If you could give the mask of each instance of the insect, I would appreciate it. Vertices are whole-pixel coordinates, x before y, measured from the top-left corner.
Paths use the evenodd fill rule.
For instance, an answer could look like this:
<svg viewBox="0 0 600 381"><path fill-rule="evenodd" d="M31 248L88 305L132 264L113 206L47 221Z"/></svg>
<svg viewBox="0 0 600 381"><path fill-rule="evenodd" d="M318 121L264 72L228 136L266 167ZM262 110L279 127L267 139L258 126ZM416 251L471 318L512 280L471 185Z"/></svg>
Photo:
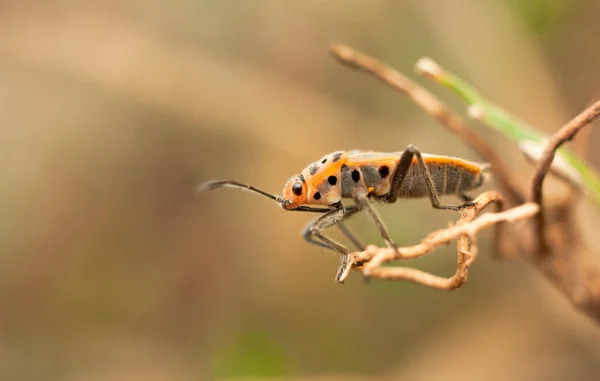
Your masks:
<svg viewBox="0 0 600 381"><path fill-rule="evenodd" d="M482 185L487 164L476 163L457 158L422 153L410 144L403 152L386 153L363 151L337 151L324 156L287 181L280 196L269 193L255 187L235 181L210 181L200 184L198 189L202 191L225 187L235 187L258 193L277 202L286 210L323 213L304 228L303 236L306 241L338 252L342 255L342 263L335 278L339 283L341 275L347 264L349 251L347 247L324 234L323 230L336 225L343 234L359 250L364 250L365 246L344 224L345 220L359 212L364 212L368 214L388 246L397 249L397 245L391 237L385 225L373 207L372 202L376 201L386 204L394 203L398 198L429 198L433 207L437 209L457 211L473 204L466 192ZM440 195L458 195L465 203L458 205L441 204ZM342 199L351 199L353 204L345 205Z"/></svg>

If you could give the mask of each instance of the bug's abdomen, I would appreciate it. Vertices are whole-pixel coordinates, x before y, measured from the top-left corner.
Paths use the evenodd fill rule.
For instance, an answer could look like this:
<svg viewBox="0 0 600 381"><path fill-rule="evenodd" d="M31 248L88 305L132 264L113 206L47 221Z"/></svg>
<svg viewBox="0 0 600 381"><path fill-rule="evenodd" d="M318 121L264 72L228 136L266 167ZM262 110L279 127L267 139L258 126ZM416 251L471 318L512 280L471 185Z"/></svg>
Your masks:
<svg viewBox="0 0 600 381"><path fill-rule="evenodd" d="M458 162L444 162L426 161L426 165L428 169L435 189L437 194L442 195L460 194L460 193L474 188L481 185L482 179L479 170L475 171L471 167L463 166ZM426 184L426 177L418 175L416 162L413 162L401 187L400 196L415 198L427 197L428 195Z"/></svg>
<svg viewBox="0 0 600 381"><path fill-rule="evenodd" d="M371 162L360 165L346 166L342 169L342 197L352 197L357 192L369 193L380 196L388 193L390 189L390 182L397 163L392 159L381 160L376 163Z"/></svg>

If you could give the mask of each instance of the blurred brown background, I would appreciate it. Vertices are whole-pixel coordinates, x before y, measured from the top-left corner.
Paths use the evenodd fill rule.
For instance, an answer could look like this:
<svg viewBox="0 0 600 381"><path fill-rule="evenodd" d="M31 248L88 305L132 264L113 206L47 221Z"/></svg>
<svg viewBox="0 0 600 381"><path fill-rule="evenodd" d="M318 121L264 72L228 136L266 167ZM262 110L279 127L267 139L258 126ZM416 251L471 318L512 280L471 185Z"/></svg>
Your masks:
<svg viewBox="0 0 600 381"><path fill-rule="evenodd" d="M484 94L537 127L551 132L600 96L599 2L590 0L486 1L351 1L203 0L0 1L0 309L0 380L197 380L239 377L334 380L596 380L600 372L600 330L574 310L540 275L522 261L498 262L489 258L485 244L465 286L456 292L441 292L406 283L364 282L356 273L342 287L333 281L339 258L303 242L299 232L312 216L285 212L266 199L229 189L197 196L193 191L198 181L216 178L237 179L278 193L288 178L325 153L340 149L402 150L409 142L428 152L478 159L464 144L405 99L371 78L342 68L327 55L328 43L339 40L373 55L417 79L411 68L420 56L429 56L474 83ZM429 231L446 225L455 216L429 209L427 201L405 201L380 210L400 244L413 244ZM451 247L409 264L441 274L452 274L456 256ZM482 132L525 177L531 171L514 147L493 132ZM351 224L367 242L381 242L367 219L358 217ZM600 130L588 135L591 163L600 168ZM465 108L449 92L417 78L462 112Z"/></svg>

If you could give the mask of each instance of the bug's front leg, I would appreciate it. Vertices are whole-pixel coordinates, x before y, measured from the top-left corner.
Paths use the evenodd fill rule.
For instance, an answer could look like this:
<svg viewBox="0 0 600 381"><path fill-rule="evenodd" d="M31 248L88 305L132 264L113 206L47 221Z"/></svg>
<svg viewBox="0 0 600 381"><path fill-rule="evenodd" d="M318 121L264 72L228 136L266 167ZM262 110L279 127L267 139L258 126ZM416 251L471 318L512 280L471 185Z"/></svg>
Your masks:
<svg viewBox="0 0 600 381"><path fill-rule="evenodd" d="M326 213L310 223L304 230L303 235L306 241L317 245L323 247L334 250L342 255L342 264L345 264L349 253L348 248L322 233L323 230L341 223L346 218L356 213L359 209L354 206L346 208L340 203L338 208L330 211ZM341 272L338 270L336 277L336 281L340 283Z"/></svg>
<svg viewBox="0 0 600 381"><path fill-rule="evenodd" d="M343 221L345 220L359 211L359 209L354 205L346 207L340 204L337 208L332 210L314 209L309 211L319 211L325 214L324 215L310 222L304 229L302 235L306 241L312 244L339 252L336 248L322 242L322 238L316 233L333 226L337 226L344 235L355 245L361 250L364 246L344 224Z"/></svg>
<svg viewBox="0 0 600 381"><path fill-rule="evenodd" d="M346 212L341 220L334 224L340 231L355 247L359 251L364 251L366 246L346 225L344 222L349 218L360 211L356 206L352 205L353 206L346 207ZM316 223L316 221L312 221L304 230L303 235L306 241L312 244L329 249L332 249L332 247L324 244L310 235L310 228L312 224ZM324 211L325 214L327 211Z"/></svg>
<svg viewBox="0 0 600 381"><path fill-rule="evenodd" d="M437 209L457 211L469 206L475 205L470 201L460 205L452 205L442 204L435 188L432 178L420 152L414 146L410 145L403 152L391 181L391 185L390 190L387 195L379 197L384 201L390 203L395 202L401 191L401 187L405 180L413 161L413 158L417 158L415 176L419 176L423 178L427 192L433 207Z"/></svg>

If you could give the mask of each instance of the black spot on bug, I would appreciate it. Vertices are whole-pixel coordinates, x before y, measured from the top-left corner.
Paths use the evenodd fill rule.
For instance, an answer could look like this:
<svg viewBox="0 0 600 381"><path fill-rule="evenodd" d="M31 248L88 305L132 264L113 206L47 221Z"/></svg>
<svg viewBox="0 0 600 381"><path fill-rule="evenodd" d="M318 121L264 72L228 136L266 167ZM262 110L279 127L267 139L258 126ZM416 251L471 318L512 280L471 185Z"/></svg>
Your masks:
<svg viewBox="0 0 600 381"><path fill-rule="evenodd" d="M337 182L337 177L332 175L328 177L328 182L331 186L335 186Z"/></svg>
<svg viewBox="0 0 600 381"><path fill-rule="evenodd" d="M303 191L303 187L301 183L297 182L293 184L292 188L292 192L297 196L301 196Z"/></svg>
<svg viewBox="0 0 600 381"><path fill-rule="evenodd" d="M320 192L316 192L313 197L314 197L315 200L319 200L321 197L321 196Z"/></svg>
<svg viewBox="0 0 600 381"><path fill-rule="evenodd" d="M389 167L385 165L379 167L378 171L381 177L385 179L389 174Z"/></svg>
<svg viewBox="0 0 600 381"><path fill-rule="evenodd" d="M353 181L358 182L359 182L360 178L360 172L356 169L354 169L351 174Z"/></svg>
<svg viewBox="0 0 600 381"><path fill-rule="evenodd" d="M309 168L309 171L310 175L315 175L319 168L320 167L316 164L311 164Z"/></svg>
<svg viewBox="0 0 600 381"><path fill-rule="evenodd" d="M342 155L342 153L340 152L336 152L338 153L335 153L332 159L332 160L334 163L340 160L340 159Z"/></svg>
<svg viewBox="0 0 600 381"><path fill-rule="evenodd" d="M327 162L327 158L326 158L322 160L321 163L324 164Z"/></svg>

